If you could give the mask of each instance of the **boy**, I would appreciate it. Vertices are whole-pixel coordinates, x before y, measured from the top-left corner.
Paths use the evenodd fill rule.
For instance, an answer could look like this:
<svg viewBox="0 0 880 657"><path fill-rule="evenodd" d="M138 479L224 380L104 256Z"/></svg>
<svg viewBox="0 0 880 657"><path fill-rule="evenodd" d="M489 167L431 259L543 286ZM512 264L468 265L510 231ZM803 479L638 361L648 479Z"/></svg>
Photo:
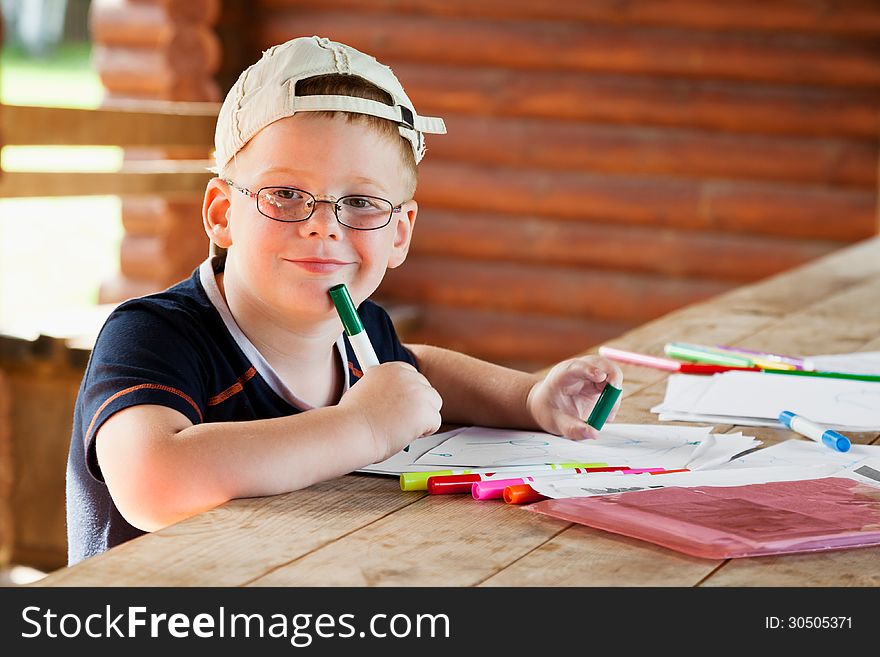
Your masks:
<svg viewBox="0 0 880 657"><path fill-rule="evenodd" d="M386 313L369 299L387 270L404 263L418 210L414 197L417 164L425 152L424 133L445 133L442 120L419 116L390 69L352 48L319 37L296 39L270 49L242 75L226 98L218 118L215 141L218 177L207 183L202 220L213 245L226 253L209 258L186 280L165 291L121 304L108 319L97 341L77 401L68 467L68 531L70 564L125 541L239 497L265 496L291 491L384 460L416 438L436 431L443 420L450 423L539 429L576 439L596 436L584 421L607 380L620 387L621 371L605 358L589 357L562 362L542 378L427 345L402 346ZM363 373L350 347L327 290L345 282L382 364Z"/></svg>

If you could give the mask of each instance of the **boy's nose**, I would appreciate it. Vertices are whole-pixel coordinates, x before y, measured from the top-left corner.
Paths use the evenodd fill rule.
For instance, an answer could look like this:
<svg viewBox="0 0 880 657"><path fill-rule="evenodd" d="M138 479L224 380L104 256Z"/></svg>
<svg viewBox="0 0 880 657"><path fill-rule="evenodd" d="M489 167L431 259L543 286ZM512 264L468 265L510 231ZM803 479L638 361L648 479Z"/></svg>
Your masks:
<svg viewBox="0 0 880 657"><path fill-rule="evenodd" d="M312 215L305 221L300 224L304 227L307 234L312 235L318 235L328 237L338 237L341 227L337 219L336 213L335 202L325 201L316 201Z"/></svg>

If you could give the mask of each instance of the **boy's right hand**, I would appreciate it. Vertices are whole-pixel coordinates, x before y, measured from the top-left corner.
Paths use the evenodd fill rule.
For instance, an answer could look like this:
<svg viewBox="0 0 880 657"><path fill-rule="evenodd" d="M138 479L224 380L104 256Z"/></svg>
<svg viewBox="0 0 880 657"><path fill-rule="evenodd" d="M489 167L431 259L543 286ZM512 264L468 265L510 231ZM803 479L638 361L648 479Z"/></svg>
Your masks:
<svg viewBox="0 0 880 657"><path fill-rule="evenodd" d="M367 370L361 380L343 395L338 405L361 415L369 427L375 446L376 462L382 461L401 450L414 439L434 433L441 425L442 398L425 377L410 364L400 361L391 361Z"/></svg>

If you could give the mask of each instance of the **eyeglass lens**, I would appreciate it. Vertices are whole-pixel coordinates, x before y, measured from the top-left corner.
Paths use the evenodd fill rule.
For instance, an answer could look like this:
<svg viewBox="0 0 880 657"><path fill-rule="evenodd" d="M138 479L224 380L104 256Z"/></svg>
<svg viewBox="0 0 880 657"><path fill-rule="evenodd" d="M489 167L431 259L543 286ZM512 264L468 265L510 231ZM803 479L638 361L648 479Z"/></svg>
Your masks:
<svg viewBox="0 0 880 657"><path fill-rule="evenodd" d="M310 217L318 201L311 194L291 188L272 187L261 189L257 196L257 207L259 212L274 220L292 222L302 221ZM377 197L352 195L339 198L333 205L338 221L342 224L351 228L363 230L381 228L389 222L393 211L391 202Z"/></svg>

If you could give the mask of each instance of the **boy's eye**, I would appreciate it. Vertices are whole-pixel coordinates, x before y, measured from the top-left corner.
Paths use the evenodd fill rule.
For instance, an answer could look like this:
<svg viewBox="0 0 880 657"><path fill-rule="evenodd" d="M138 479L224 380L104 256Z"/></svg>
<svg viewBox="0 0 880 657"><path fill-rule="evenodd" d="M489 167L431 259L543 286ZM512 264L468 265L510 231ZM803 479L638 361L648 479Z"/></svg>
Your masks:
<svg viewBox="0 0 880 657"><path fill-rule="evenodd" d="M341 199L342 204L349 208L358 210L377 209L379 200L368 197L350 196Z"/></svg>
<svg viewBox="0 0 880 657"><path fill-rule="evenodd" d="M303 199L303 195L297 190L288 188L275 188L277 189L267 190L267 194L276 198L281 201Z"/></svg>

